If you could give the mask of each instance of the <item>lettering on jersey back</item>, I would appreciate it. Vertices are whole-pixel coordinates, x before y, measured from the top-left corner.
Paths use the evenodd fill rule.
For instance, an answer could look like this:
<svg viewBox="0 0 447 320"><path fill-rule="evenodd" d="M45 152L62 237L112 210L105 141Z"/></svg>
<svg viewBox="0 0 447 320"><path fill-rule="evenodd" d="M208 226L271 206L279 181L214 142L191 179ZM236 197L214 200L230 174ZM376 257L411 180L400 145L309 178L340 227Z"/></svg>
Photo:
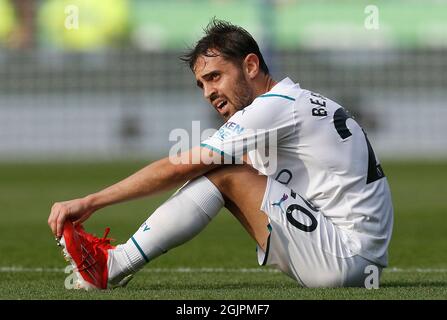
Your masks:
<svg viewBox="0 0 447 320"><path fill-rule="evenodd" d="M313 98L309 98L310 103L317 106L318 107L313 108L312 111L312 116L323 117L323 116L327 116L328 114L326 107L326 98L323 96L319 94L311 92L311 96L315 97Z"/></svg>
<svg viewBox="0 0 447 320"><path fill-rule="evenodd" d="M320 117L323 116L327 116L328 114L326 109L322 108L313 108L312 111L312 116L316 116Z"/></svg>

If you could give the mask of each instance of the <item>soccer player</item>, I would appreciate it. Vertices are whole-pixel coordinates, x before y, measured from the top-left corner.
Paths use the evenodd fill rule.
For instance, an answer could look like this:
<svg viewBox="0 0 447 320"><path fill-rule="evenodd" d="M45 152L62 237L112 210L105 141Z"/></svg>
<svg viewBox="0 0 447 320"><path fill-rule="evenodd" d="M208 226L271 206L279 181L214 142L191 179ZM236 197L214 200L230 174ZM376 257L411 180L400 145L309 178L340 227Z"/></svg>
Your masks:
<svg viewBox="0 0 447 320"><path fill-rule="evenodd" d="M191 150L180 155L180 162L169 157L152 163L125 179L99 192L74 200L54 203L48 221L50 228L62 246L67 259L74 265L78 278L78 287L102 289L125 285L136 272L148 262L197 235L224 206L237 218L257 244L259 265L274 265L304 287L327 287L364 286L367 275L366 268L372 266L380 273L387 264L387 250L391 235L393 222L393 210L389 187L383 171L365 133L340 105L321 95L304 89L287 78L277 82L272 78L256 42L246 30L224 21L214 19L205 30L205 35L183 59L188 63L205 98L226 122L216 133ZM126 243L113 247L107 238L97 238L83 230L82 223L99 209L116 203L147 196L174 188L182 183L186 183L150 216Z"/></svg>

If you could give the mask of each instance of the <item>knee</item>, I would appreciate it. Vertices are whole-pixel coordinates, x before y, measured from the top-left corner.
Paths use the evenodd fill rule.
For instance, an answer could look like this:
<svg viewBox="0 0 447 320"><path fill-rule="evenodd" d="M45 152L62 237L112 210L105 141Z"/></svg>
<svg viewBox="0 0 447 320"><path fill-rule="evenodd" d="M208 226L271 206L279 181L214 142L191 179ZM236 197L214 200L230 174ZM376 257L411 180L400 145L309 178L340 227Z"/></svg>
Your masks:
<svg viewBox="0 0 447 320"><path fill-rule="evenodd" d="M232 185L237 181L240 181L246 177L253 175L257 175L257 171L249 165L224 165L207 173L205 176L223 193L231 189Z"/></svg>

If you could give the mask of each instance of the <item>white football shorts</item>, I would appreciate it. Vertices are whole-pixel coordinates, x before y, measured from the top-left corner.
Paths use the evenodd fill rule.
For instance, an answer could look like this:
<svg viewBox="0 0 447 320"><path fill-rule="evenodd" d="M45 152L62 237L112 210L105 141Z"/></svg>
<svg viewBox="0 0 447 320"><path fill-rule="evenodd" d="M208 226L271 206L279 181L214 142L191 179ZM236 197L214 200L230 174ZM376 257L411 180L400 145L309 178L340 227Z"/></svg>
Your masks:
<svg viewBox="0 0 447 320"><path fill-rule="evenodd" d="M344 245L346 235L307 200L284 185L268 177L267 185L261 208L268 216L270 223L269 227L270 231L266 252L259 247L257 248L259 264L274 266L296 280L304 287L364 287L366 278L370 274L365 271L376 265L379 277L383 268L353 253Z"/></svg>

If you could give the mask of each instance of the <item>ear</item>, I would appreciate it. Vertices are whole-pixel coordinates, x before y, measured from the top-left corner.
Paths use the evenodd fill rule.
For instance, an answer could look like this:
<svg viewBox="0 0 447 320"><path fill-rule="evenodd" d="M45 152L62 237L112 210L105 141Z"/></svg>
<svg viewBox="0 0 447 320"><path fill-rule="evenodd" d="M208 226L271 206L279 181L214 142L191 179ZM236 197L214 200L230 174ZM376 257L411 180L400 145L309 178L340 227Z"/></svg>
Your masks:
<svg viewBox="0 0 447 320"><path fill-rule="evenodd" d="M244 60L244 68L247 75L250 79L255 79L259 72L259 59L256 54L251 53L249 54L248 54Z"/></svg>

